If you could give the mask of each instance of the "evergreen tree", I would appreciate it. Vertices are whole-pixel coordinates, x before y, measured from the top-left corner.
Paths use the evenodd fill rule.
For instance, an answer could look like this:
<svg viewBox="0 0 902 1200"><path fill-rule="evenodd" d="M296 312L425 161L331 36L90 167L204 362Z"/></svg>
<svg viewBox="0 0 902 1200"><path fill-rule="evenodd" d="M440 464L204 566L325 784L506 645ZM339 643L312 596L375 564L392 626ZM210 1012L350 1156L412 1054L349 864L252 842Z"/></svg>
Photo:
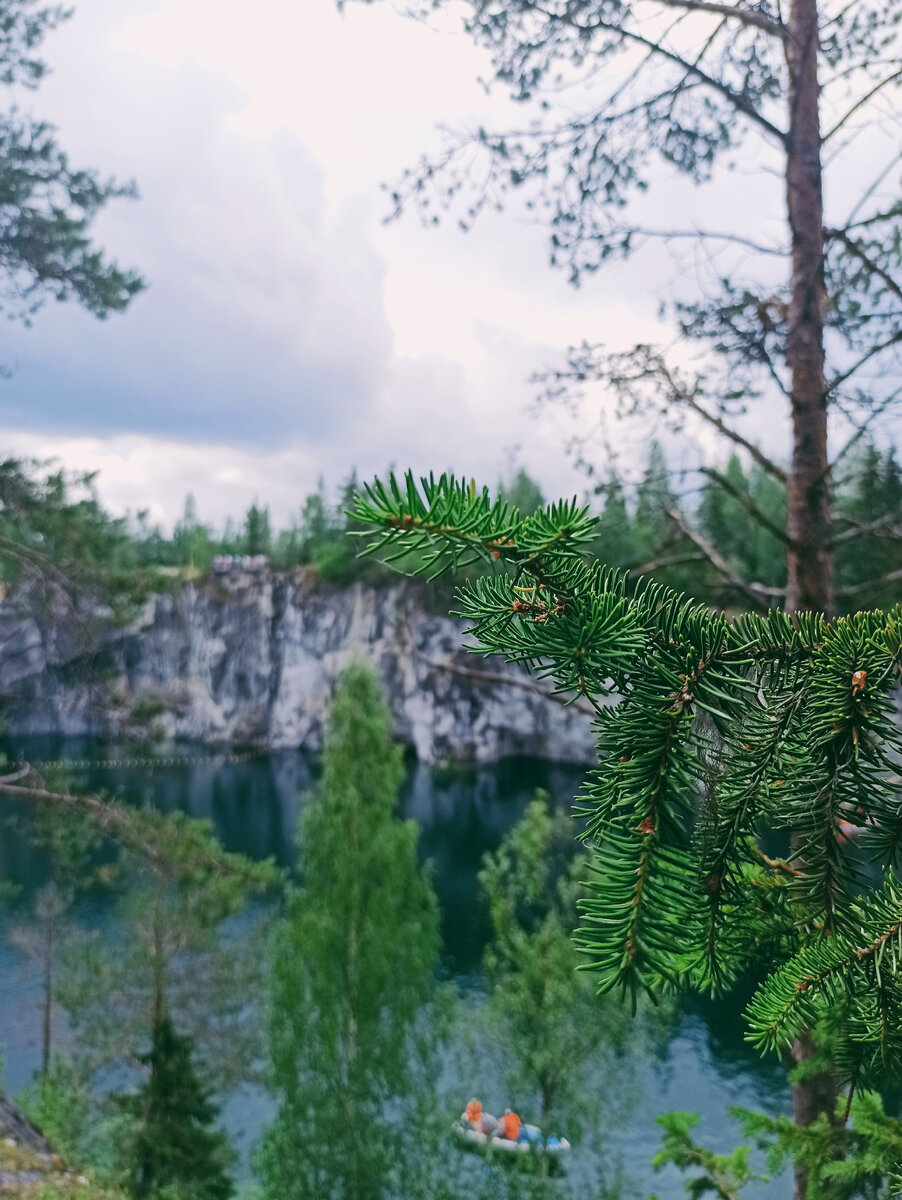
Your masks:
<svg viewBox="0 0 902 1200"><path fill-rule="evenodd" d="M212 836L207 822L192 820L179 813L166 815L101 801L90 815L128 847L122 858L121 875L128 887L120 901L121 938L89 936L63 954L58 997L68 1016L71 1035L68 1063L58 1064L47 1083L52 1094L62 1070L90 1106L90 1122L82 1111L75 1127L60 1130L62 1142L76 1158L106 1171L128 1154L136 1110L131 1095L110 1092L108 1080L122 1076L123 1067L153 1074L155 1064L144 1052L159 1034L163 1020L170 1014L192 1046L204 1092L226 1093L253 1076L261 1048L258 1024L249 1011L261 997L263 965L252 925L240 938L224 930L226 920L245 911L251 897L276 885L281 878L270 862L254 863L223 851ZM39 1108L45 1101L39 1088L36 1103Z"/></svg>
<svg viewBox="0 0 902 1200"><path fill-rule="evenodd" d="M604 501L603 509L597 523L597 553L603 560L625 568L636 565L642 561L637 547L635 533L620 480L616 476L601 488Z"/></svg>
<svg viewBox="0 0 902 1200"><path fill-rule="evenodd" d="M257 1055L256 1023L247 1018L262 964L250 936L223 938L224 921L244 911L251 897L281 884L281 875L270 861L256 863L224 851L211 835L209 822L193 820L178 812L166 815L79 792L53 790L28 764L0 777L0 791L46 809L46 823L66 853L67 871L81 874L89 852L100 838L113 839L121 851L119 875L132 885L123 900L124 936L114 940L95 935L62 947L58 995L70 1024L69 1053L55 1056L28 1096L28 1104L67 1156L108 1173L132 1133L122 1115L135 1107L109 1091L110 1078L121 1077L123 1069L153 1068L152 1060L142 1055L167 1013L176 1012L193 1045L200 1048L204 1085L227 1091L248 1077ZM85 886L102 873L105 879L115 872L106 864L83 878Z"/></svg>
<svg viewBox="0 0 902 1200"><path fill-rule="evenodd" d="M123 1170L130 1191L137 1200L152 1200L164 1196L178 1196L180 1200L228 1200L233 1190L228 1168L231 1156L225 1134L212 1128L218 1113L198 1079L192 1059L190 1040L177 1032L168 1013L163 1011L153 1029L151 1050L141 1060L148 1070L148 1078L142 1089L129 1103L136 1121L133 1137L124 1149Z"/></svg>
<svg viewBox="0 0 902 1200"><path fill-rule="evenodd" d="M595 525L578 503L558 503L525 521L462 481L408 477L370 485L354 513L375 530L373 546L418 554L429 571L465 558L507 562L513 574L481 578L458 592L458 606L480 651L534 666L553 678L560 693L597 704L599 763L582 798L591 857L579 939L602 993L617 989L633 1000L682 988L723 991L752 966L764 976L746 1011L749 1039L763 1050L785 1050L821 1034L820 1054L804 1070L847 1083L849 1095L838 1111L797 1112L800 1127L826 1123L831 1138L826 1162L840 1162L849 1135L841 1112L849 1097L902 1068L902 978L895 967L902 952L902 891L895 871L902 843L898 763L902 739L894 718L893 694L902 664L902 607L829 620L818 614L743 616L733 622L660 586L581 559ZM759 824L792 831L792 851L787 859L766 856L756 840ZM864 878L849 847L849 830L856 831L874 873ZM809 1187L809 1167L800 1160L797 1184ZM600 698L614 694L620 703L601 705Z"/></svg>
<svg viewBox="0 0 902 1200"><path fill-rule="evenodd" d="M684 565L697 556L685 532L687 524L681 514L679 502L673 490L669 466L661 443L653 439L644 471L636 492L636 506L633 524L633 539L636 557L625 566L636 567L650 565L656 575L672 586L692 592L699 586L700 574L697 566Z"/></svg>
<svg viewBox="0 0 902 1200"><path fill-rule="evenodd" d="M532 478L525 469L521 467L517 471L512 480L506 485L500 485L498 489L498 495L507 503L516 508L525 516L530 516L536 511L545 506L545 500L539 485Z"/></svg>
<svg viewBox="0 0 902 1200"><path fill-rule="evenodd" d="M837 522L841 529L836 538L839 594L851 610L870 603L891 603L898 591L898 581L902 574L902 477L892 449L884 455L872 442L867 442L848 458L846 478L837 495Z"/></svg>
<svg viewBox="0 0 902 1200"><path fill-rule="evenodd" d="M87 593L100 591L119 617L132 613L134 599L145 594L151 577L135 569L136 554L126 519L110 517L97 497L94 474L47 470L47 464L28 460L8 459L0 462L0 581L6 588L30 589L30 604L61 602L77 615L79 627L84 630L90 619L89 607L81 602Z"/></svg>
<svg viewBox="0 0 902 1200"><path fill-rule="evenodd" d="M268 555L271 548L271 534L268 507L259 507L255 500L245 517L243 544L245 554L254 556L261 555Z"/></svg>
<svg viewBox="0 0 902 1200"><path fill-rule="evenodd" d="M707 477L702 492L698 510L698 519L702 531L725 557L748 578L754 578L749 572L748 521L736 494L747 494L750 487L738 455L732 454L719 478ZM725 491L720 482L720 478L725 480L729 489Z"/></svg>
<svg viewBox="0 0 902 1200"><path fill-rule="evenodd" d="M269 1026L271 1084L280 1109L260 1148L257 1160L265 1196L273 1200L374 1200L397 1193L416 1140L411 1128L422 1097L410 1095L415 1079L417 1018L431 991L438 949L438 918L434 892L416 857L417 827L395 817L403 770L400 746L392 746L390 717L371 670L353 665L341 675L330 710L321 784L308 798L301 823L302 883L290 898L287 916L274 941Z"/></svg>
<svg viewBox="0 0 902 1200"><path fill-rule="evenodd" d="M326 496L324 479L320 478L316 492L309 494L306 498L300 514L300 536L304 557L303 561L313 562L317 548L327 539L330 529L329 504Z"/></svg>
<svg viewBox="0 0 902 1200"><path fill-rule="evenodd" d="M121 872L127 886L118 906L126 934L121 944L110 944L96 933L65 958L59 993L74 1034L74 1049L80 1071L89 1082L133 1059L150 1039L164 1012L173 1014L200 1054L206 1081L220 1093L249 1078L260 1046L255 1023L247 1020L247 1006L261 991L263 966L250 933L241 938L226 936L225 921L245 911L252 897L274 886L280 878L270 862L252 863L238 855L225 854L211 834L207 823L176 813L159 820L169 827L162 850L155 838L148 838L149 854L125 853Z"/></svg>
<svg viewBox="0 0 902 1200"><path fill-rule="evenodd" d="M209 531L198 519L196 500L190 492L186 498L182 517L175 525L172 538L177 564L202 571L208 569L212 556L212 550Z"/></svg>
<svg viewBox="0 0 902 1200"><path fill-rule="evenodd" d="M91 242L91 228L96 217L112 198L136 196L134 185L101 179L95 171L73 169L56 139L54 127L28 116L16 102L0 116L0 214L0 311L27 322L48 299L74 300L99 318L124 309L144 285L140 276L109 261ZM0 44L0 83L19 89L36 89L48 69L36 53L44 37L72 14L70 10L54 4L41 5L33 0L4 0Z"/></svg>

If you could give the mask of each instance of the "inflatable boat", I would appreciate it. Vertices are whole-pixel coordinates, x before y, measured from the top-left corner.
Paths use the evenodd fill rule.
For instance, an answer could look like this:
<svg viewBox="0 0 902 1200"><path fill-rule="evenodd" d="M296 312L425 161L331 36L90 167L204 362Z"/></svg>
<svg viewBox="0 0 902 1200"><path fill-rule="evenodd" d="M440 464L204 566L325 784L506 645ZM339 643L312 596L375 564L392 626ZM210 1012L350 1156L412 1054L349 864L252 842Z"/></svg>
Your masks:
<svg viewBox="0 0 902 1200"><path fill-rule="evenodd" d="M461 1145L478 1153L490 1153L513 1154L534 1153L558 1156L570 1150L570 1142L565 1138L551 1137L545 1138L539 1128L533 1125L521 1124L519 1137L515 1140L494 1135L486 1134L473 1128L463 1115L461 1119L454 1127L455 1136Z"/></svg>

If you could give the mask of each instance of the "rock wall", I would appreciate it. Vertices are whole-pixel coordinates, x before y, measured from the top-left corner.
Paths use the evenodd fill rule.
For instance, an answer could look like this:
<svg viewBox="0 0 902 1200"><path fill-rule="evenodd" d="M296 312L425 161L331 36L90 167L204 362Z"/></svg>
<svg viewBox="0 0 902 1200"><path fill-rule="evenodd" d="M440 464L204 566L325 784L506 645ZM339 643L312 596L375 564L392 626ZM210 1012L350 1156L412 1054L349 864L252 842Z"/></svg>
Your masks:
<svg viewBox="0 0 902 1200"><path fill-rule="evenodd" d="M139 619L120 629L94 615L84 621L62 604L47 613L21 596L0 603L0 699L8 733L170 737L206 743L239 743L318 749L333 684L343 665L354 657L371 663L381 675L393 712L397 736L425 762L459 760L489 762L520 753L561 761L590 762L594 754L590 715L554 701L522 671L492 659L487 662L462 650L460 623L424 612L417 590L403 582L390 588L324 587L305 577L267 573L226 575L149 598Z"/></svg>

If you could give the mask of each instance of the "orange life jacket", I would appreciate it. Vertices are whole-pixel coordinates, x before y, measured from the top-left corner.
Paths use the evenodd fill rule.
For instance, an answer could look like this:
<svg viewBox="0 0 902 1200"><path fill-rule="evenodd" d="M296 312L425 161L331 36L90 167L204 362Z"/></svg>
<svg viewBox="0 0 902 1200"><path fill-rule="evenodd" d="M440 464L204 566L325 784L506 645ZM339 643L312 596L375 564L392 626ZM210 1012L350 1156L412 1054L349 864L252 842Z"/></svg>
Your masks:
<svg viewBox="0 0 902 1200"><path fill-rule="evenodd" d="M519 1116L514 1111L506 1114L501 1118L500 1125L500 1130L501 1136L510 1140L517 1140L521 1123Z"/></svg>
<svg viewBox="0 0 902 1200"><path fill-rule="evenodd" d="M467 1103L465 1113L466 1119L471 1125L476 1126L481 1122L482 1114L482 1105L480 1101L476 1100L472 1100Z"/></svg>

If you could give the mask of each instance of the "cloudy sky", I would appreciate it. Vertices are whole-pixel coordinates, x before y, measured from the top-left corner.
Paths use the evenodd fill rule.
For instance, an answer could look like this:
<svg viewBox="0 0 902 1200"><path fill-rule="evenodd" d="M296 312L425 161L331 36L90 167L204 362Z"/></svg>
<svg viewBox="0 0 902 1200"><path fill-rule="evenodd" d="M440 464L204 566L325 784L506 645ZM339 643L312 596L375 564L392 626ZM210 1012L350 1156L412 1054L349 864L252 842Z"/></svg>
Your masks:
<svg viewBox="0 0 902 1200"><path fill-rule="evenodd" d="M70 467L99 468L101 493L116 510L146 508L166 524L179 514L186 492L194 492L202 518L218 522L259 497L281 521L296 508L321 474L333 485L354 465L365 475L392 464L453 469L492 482L511 460L524 463L551 492L572 493L583 486L565 453L566 425L558 411L535 412L529 372L557 361L562 347L585 338L615 345L660 335L656 307L673 265L656 271L638 262L603 273L578 292L548 267L544 233L513 214L490 215L466 236L453 223L425 231L412 213L387 226L381 186L438 141L437 124L473 126L509 112L503 96L487 97L477 81L489 64L465 37L405 20L389 4L349 5L343 17L328 0L78 0L75 17L45 43L52 74L37 94L19 98L55 123L74 162L138 181L142 199L114 203L97 225L98 239L124 263L138 267L151 284L126 313L101 323L71 305L50 305L28 330L7 325L1 358L16 370L0 387L0 414L5 446L15 453L58 456Z"/></svg>

